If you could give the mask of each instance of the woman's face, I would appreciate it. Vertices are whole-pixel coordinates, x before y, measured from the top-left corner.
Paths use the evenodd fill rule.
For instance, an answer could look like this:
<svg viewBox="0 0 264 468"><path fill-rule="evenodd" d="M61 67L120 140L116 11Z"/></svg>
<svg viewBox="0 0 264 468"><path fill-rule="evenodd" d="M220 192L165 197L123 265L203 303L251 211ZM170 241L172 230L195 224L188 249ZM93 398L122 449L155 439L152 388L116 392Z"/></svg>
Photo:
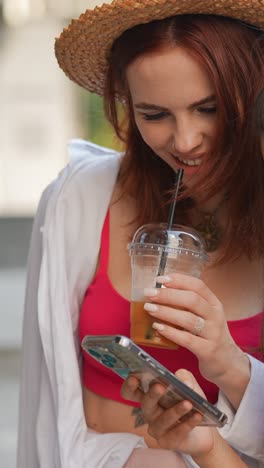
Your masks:
<svg viewBox="0 0 264 468"><path fill-rule="evenodd" d="M211 149L216 132L216 103L214 86L205 72L201 67L183 48L177 46L140 57L130 64L127 70L127 78L132 100L136 124L142 137L148 146L161 158L175 170L183 167L185 176L192 176L201 171L207 156Z"/></svg>

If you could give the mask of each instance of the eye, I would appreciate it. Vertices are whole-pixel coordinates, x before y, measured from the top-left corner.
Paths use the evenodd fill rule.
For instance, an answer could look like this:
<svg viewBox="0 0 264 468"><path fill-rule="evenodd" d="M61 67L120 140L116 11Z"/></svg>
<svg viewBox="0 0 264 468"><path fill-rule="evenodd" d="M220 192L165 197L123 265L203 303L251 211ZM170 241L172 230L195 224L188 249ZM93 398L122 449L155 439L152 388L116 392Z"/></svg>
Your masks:
<svg viewBox="0 0 264 468"><path fill-rule="evenodd" d="M145 114L147 113L142 114L144 120L150 121L154 121L161 120L168 116L168 113L166 112L158 112L160 113L152 114Z"/></svg>
<svg viewBox="0 0 264 468"><path fill-rule="evenodd" d="M197 109L199 113L208 114L215 114L217 110L216 106L211 106L209 107L203 107L197 108Z"/></svg>

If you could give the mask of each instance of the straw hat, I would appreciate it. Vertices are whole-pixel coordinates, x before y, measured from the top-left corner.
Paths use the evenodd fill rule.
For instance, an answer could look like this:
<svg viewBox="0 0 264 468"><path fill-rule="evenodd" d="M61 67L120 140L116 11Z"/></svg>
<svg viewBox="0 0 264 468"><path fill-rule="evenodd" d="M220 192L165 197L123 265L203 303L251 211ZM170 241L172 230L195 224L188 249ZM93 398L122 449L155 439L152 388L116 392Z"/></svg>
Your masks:
<svg viewBox="0 0 264 468"><path fill-rule="evenodd" d="M264 29L264 0L114 0L109 4L105 4L92 10L90 8L76 20L72 20L68 28L64 29L60 37L55 40L55 53L60 66L69 78L81 86L98 94L103 94L108 62L108 57L112 44L124 31L137 25L142 24L176 15L187 14L211 14L231 17Z"/></svg>

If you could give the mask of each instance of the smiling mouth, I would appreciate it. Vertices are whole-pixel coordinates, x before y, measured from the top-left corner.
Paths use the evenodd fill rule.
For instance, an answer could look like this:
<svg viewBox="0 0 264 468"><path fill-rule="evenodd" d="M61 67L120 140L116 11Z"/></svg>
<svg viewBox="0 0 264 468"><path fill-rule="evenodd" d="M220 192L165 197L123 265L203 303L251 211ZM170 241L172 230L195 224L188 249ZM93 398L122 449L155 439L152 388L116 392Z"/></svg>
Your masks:
<svg viewBox="0 0 264 468"><path fill-rule="evenodd" d="M182 159L177 156L173 155L173 156L179 163L184 164L188 166L193 166L197 167L201 165L202 161L202 159L201 158L191 159Z"/></svg>

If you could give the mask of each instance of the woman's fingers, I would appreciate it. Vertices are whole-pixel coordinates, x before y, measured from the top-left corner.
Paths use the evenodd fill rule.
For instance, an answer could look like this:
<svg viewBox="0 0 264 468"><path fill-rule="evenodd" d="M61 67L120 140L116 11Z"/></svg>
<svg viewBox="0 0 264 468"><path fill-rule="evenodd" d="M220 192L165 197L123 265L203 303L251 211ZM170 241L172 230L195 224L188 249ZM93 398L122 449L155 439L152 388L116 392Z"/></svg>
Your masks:
<svg viewBox="0 0 264 468"><path fill-rule="evenodd" d="M157 440L161 438L177 426L188 420L193 416L193 406L191 402L187 400L180 401L170 408L169 409L165 409L160 406L161 397L166 393L166 389L162 386L158 384L154 384L142 400L142 411L144 419L149 425L149 431L150 435L154 436ZM187 369L179 369L175 374L177 378L184 382L189 387L197 391L200 395L204 396L203 392L192 374ZM197 423L197 418L192 419L193 424ZM183 426L187 431L188 427L188 424ZM198 421L203 419L198 417Z"/></svg>
<svg viewBox="0 0 264 468"><path fill-rule="evenodd" d="M154 308L152 303L144 303L144 309L151 315L154 320L156 318L168 323L182 328L189 331L190 333L197 334L201 336L205 336L206 329L205 328L205 322L206 320L202 317L195 314L191 312L177 309L170 307L158 305L154 304Z"/></svg>
<svg viewBox="0 0 264 468"><path fill-rule="evenodd" d="M205 398L206 398L204 393L202 389L195 378L191 372L186 369L180 369L175 372L175 376L189 387L199 394Z"/></svg>
<svg viewBox="0 0 264 468"><path fill-rule="evenodd" d="M176 405L169 409L161 411L160 415L149 422L149 431L148 429L149 434L156 438L158 440L168 433L171 429L175 427L175 425L181 424L180 419L188 414L192 409L192 404L188 401L183 401L176 404Z"/></svg>
<svg viewBox="0 0 264 468"><path fill-rule="evenodd" d="M218 299L202 280L185 275L176 273L168 277L158 277L157 281L166 286L165 288L147 288L143 291L145 296L150 299L149 303L152 303L153 307L152 313L155 313L155 305L163 305L170 306L177 309L190 311L199 316L205 319L211 317L213 311L221 313L223 309L222 305Z"/></svg>
<svg viewBox="0 0 264 468"><path fill-rule="evenodd" d="M202 280L185 275L176 273L168 277L158 277L157 281L166 286L165 288L145 289L143 294L149 299L144 306L146 312L150 314L154 320L153 328L166 338L186 348L200 357L212 352L221 345L220 341L223 341L223 337L228 338L229 332L227 328L224 316L223 306L210 289L206 286Z"/></svg>
<svg viewBox="0 0 264 468"><path fill-rule="evenodd" d="M142 391L139 387L140 381L134 376L132 375L127 378L123 384L121 388L121 394L123 397L125 399L138 402L142 402L144 395Z"/></svg>
<svg viewBox="0 0 264 468"><path fill-rule="evenodd" d="M148 288L144 290L145 297L149 298L151 303L155 305L163 305L170 306L177 309L191 311L200 316L207 318L210 314L212 307L210 304L197 293L190 290L186 291L165 287L167 288L162 288L150 289ZM154 313L154 307L153 310Z"/></svg>
<svg viewBox="0 0 264 468"><path fill-rule="evenodd" d="M219 302L218 298L212 292L201 279L193 277L188 275L178 273L174 273L167 276L161 276L156 278L156 281L161 284L166 286L166 288L172 288L185 291L191 291L197 294L206 301L213 306L218 306Z"/></svg>
<svg viewBox="0 0 264 468"><path fill-rule="evenodd" d="M202 419L202 415L198 413L190 413L190 416L186 417L183 422L181 421L173 426L170 430L161 435L158 441L161 448L165 448L169 450L175 450L177 445L178 450L180 450L182 444L186 439L188 435L195 427L201 423Z"/></svg>
<svg viewBox="0 0 264 468"><path fill-rule="evenodd" d="M140 381L137 375L130 375L122 387L122 395L129 400L141 402L142 408L142 415L144 420L148 425L148 433L157 440L160 446L169 449L184 449L189 439L189 434L193 428L201 423L202 419L202 415L194 411L191 401L184 400L177 403L172 407L168 409L164 409L160 404L161 399L167 389L158 383L153 383L145 394L140 388ZM203 393L192 374L188 371L184 369L179 369L175 375L186 384L203 396Z"/></svg>
<svg viewBox="0 0 264 468"><path fill-rule="evenodd" d="M148 384L148 388L147 392L143 392L140 386L140 378L135 374L131 374L124 382L121 388L121 393L124 398L129 400L138 402L142 403L144 402L146 413L152 414L152 413L158 406L158 402L159 400L166 390L165 387L158 383Z"/></svg>
<svg viewBox="0 0 264 468"><path fill-rule="evenodd" d="M214 343L208 340L201 336L196 335L190 332L185 330L181 330L162 323L154 322L152 326L160 335L182 347L186 348L193 353L198 356L205 354L208 356L210 349L208 348L214 348Z"/></svg>
<svg viewBox="0 0 264 468"><path fill-rule="evenodd" d="M159 404L159 401L163 395L166 391L166 388L161 385L157 383L151 385L148 392L143 396L142 401L142 413L145 420L149 423L154 419L155 419L164 411Z"/></svg>

